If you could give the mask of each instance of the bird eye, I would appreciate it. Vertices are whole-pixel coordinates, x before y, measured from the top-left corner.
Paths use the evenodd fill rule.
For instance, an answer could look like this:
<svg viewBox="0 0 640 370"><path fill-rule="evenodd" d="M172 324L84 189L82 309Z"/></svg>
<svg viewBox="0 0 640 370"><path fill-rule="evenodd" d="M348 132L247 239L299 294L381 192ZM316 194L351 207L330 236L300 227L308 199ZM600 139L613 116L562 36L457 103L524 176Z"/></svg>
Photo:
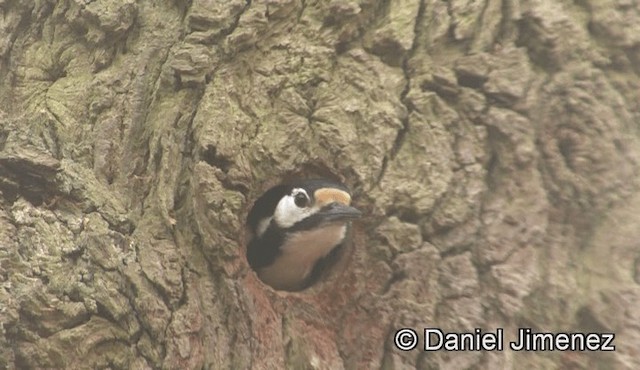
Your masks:
<svg viewBox="0 0 640 370"><path fill-rule="evenodd" d="M304 208L308 206L309 200L306 195L305 193L299 192L301 193L297 193L294 197L294 201L297 207L298 206L300 208Z"/></svg>

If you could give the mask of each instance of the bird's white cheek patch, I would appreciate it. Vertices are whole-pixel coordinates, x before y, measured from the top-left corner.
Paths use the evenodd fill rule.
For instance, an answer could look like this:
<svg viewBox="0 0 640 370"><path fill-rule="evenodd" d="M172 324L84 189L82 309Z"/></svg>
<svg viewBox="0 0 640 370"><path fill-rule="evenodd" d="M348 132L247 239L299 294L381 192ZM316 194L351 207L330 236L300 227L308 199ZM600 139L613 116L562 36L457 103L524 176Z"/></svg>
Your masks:
<svg viewBox="0 0 640 370"><path fill-rule="evenodd" d="M346 225L342 224L337 224L298 233L287 239L281 249L281 253L274 264L258 270L258 274L263 281L276 289L293 290L301 289L304 285L315 264L320 258L324 257L339 244L343 241L346 233Z"/></svg>
<svg viewBox="0 0 640 370"><path fill-rule="evenodd" d="M286 196L279 202L274 213L274 218L277 223L280 227L287 228L302 220L318 210L315 208L301 208L295 205L294 198L290 196Z"/></svg>

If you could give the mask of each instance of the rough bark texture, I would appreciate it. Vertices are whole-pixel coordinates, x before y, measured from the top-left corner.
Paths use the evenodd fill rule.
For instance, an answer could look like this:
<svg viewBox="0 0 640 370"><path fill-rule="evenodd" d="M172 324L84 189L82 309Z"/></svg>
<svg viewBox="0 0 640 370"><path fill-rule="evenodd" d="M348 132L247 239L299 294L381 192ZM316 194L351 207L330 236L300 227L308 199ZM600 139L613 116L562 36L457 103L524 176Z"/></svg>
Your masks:
<svg viewBox="0 0 640 370"><path fill-rule="evenodd" d="M640 368L640 4L634 0L447 0L348 1L274 0L257 1L79 0L0 0L0 368L218 369L223 368L403 369L408 368ZM277 293L259 281L246 263L244 219L253 200L269 186L289 177L327 175L344 180L354 191L355 204L367 214L354 230L353 243L327 278L304 293ZM401 327L434 327L458 331L504 328L508 340L519 326L541 331L616 332L616 352L401 352L393 347L392 334Z"/></svg>

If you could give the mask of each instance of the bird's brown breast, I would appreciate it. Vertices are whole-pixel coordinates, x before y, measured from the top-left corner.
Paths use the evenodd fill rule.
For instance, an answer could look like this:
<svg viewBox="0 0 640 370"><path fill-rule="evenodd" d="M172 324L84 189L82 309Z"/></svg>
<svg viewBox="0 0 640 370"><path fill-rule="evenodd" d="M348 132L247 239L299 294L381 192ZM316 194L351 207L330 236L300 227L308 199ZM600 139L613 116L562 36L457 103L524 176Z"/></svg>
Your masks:
<svg viewBox="0 0 640 370"><path fill-rule="evenodd" d="M347 227L344 223L328 225L320 228L299 232L287 238L280 249L281 253L272 265L257 270L258 274L262 281L276 289L291 290L298 290L303 288L309 275L317 261L324 257L343 241L345 236Z"/></svg>

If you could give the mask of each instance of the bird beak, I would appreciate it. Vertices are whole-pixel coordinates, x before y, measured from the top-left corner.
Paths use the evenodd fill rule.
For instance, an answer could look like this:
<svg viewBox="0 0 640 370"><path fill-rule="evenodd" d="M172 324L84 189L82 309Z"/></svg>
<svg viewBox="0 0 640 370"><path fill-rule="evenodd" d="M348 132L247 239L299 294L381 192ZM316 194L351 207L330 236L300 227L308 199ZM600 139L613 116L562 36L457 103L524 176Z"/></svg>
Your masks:
<svg viewBox="0 0 640 370"><path fill-rule="evenodd" d="M334 202L329 205L322 210L320 212L326 222L345 221L359 218L362 214L362 212L355 208L341 203Z"/></svg>

